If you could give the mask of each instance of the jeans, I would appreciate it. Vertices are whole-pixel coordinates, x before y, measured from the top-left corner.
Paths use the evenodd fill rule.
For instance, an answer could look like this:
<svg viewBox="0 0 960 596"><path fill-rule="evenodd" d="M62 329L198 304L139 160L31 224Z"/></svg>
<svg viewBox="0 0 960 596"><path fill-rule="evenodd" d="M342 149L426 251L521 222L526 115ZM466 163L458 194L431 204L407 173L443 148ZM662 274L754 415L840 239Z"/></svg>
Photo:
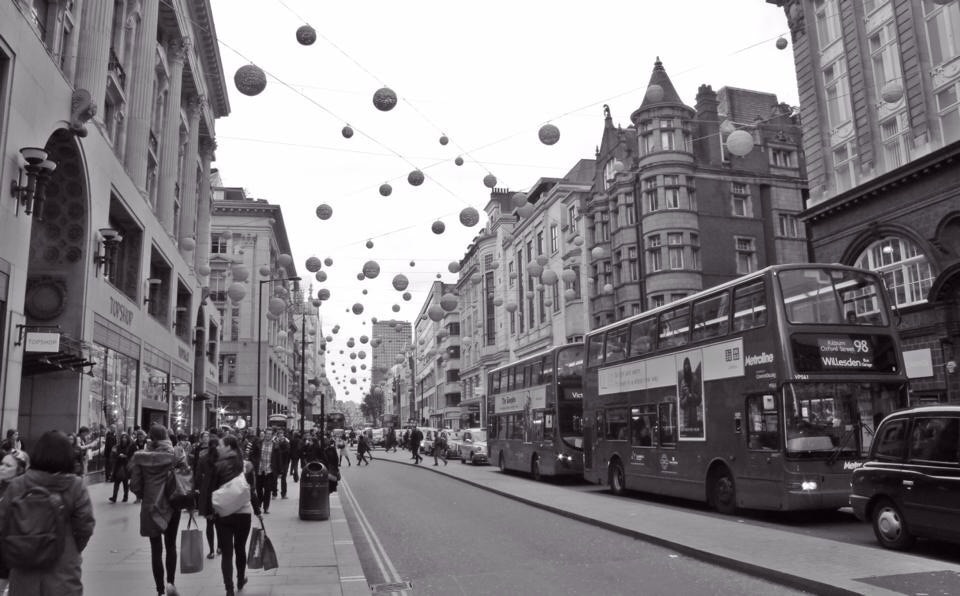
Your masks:
<svg viewBox="0 0 960 596"><path fill-rule="evenodd" d="M205 532L206 538L208 545L209 552L213 554L215 545L214 540L215 526L215 522L208 518L206 521Z"/></svg>
<svg viewBox="0 0 960 596"><path fill-rule="evenodd" d="M113 493L112 498L114 501L117 499L119 487L122 483L123 489L123 501L127 501L129 492L129 481L125 476L122 480L116 477L115 474L113 481Z"/></svg>
<svg viewBox="0 0 960 596"><path fill-rule="evenodd" d="M246 563L246 543L250 532L252 515L248 513L238 513L216 519L217 540L220 545L222 555L221 560L221 567L225 588L233 589L233 558L235 558L238 581L245 577Z"/></svg>
<svg viewBox="0 0 960 596"><path fill-rule="evenodd" d="M273 486L275 482L275 478L273 472L258 474L256 481L256 493L261 503L262 511L267 512L269 508Z"/></svg>
<svg viewBox="0 0 960 596"><path fill-rule="evenodd" d="M160 535L150 537L151 557L152 569L156 587L158 592L164 589L164 571L163 550L166 549L166 577L168 583L174 583L177 566L177 539L181 514L181 510L175 510L164 532Z"/></svg>
<svg viewBox="0 0 960 596"><path fill-rule="evenodd" d="M299 454L291 456L290 467L290 472L292 473L294 482L298 482L299 478L299 462L300 458Z"/></svg>
<svg viewBox="0 0 960 596"><path fill-rule="evenodd" d="M281 497L285 498L287 494L287 467L285 464L282 471L278 474L280 483L280 493Z"/></svg>

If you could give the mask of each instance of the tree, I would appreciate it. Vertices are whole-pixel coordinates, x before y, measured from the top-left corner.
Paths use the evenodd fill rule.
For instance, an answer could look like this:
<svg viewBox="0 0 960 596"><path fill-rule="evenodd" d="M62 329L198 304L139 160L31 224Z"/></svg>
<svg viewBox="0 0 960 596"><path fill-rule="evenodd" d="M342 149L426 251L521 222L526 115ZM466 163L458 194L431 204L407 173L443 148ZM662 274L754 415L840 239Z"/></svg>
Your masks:
<svg viewBox="0 0 960 596"><path fill-rule="evenodd" d="M365 395L360 407L363 415L374 423L382 416L384 409L384 396L382 390L378 390L378 388L374 388L374 390Z"/></svg>

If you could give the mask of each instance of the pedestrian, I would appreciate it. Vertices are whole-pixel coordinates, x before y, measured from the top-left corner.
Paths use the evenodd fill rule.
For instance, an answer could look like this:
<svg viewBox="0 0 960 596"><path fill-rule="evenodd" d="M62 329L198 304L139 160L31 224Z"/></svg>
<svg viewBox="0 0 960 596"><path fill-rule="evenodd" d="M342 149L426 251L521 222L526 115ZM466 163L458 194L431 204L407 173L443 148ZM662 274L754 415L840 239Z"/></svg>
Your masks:
<svg viewBox="0 0 960 596"><path fill-rule="evenodd" d="M275 469L275 473L280 483L280 493L281 499L287 499L287 475L290 464L290 441L286 436L285 431L280 430L278 433L276 444L277 458L278 465Z"/></svg>
<svg viewBox="0 0 960 596"><path fill-rule="evenodd" d="M17 429L7 429L6 436L1 446L3 453L8 453L14 450L23 451L19 433Z"/></svg>
<svg viewBox="0 0 960 596"><path fill-rule="evenodd" d="M24 474L29 466L29 458L26 452L18 449L12 449L0 455L0 500L2 500L7 486L10 480ZM9 569L3 563L2 558L0 558L0 594L4 594L6 589L9 577Z"/></svg>
<svg viewBox="0 0 960 596"><path fill-rule="evenodd" d="M253 513L262 522L259 497L255 489L256 481L252 462L244 461L240 444L234 435L226 435L221 441L221 448L212 450L208 453L213 460L213 481L201 495L201 501L212 501L212 493L242 473L250 487L250 499L238 511L222 516L214 514L218 542L222 550L221 569L227 596L235 596L233 579L234 563L236 568L236 591L242 590L247 581L246 574L246 543L250 532Z"/></svg>
<svg viewBox="0 0 960 596"><path fill-rule="evenodd" d="M217 452L220 445L220 439L206 431L201 434L200 441L196 446L193 465L194 473L194 486L198 492L197 513L206 519L205 535L208 546L208 551L207 559L212 559L222 551L218 548L214 551L215 523L214 512L210 496L215 479L215 464L217 460Z"/></svg>
<svg viewBox="0 0 960 596"><path fill-rule="evenodd" d="M100 443L100 439L91 439L89 428L85 426L81 426L78 432L73 438L74 450L74 473L84 479L88 469L89 461L93 455L93 451L99 447Z"/></svg>
<svg viewBox="0 0 960 596"><path fill-rule="evenodd" d="M372 459L372 455L368 461L367 456L369 452L369 440L365 433L360 433L356 450L358 462L358 466L364 463L368 465Z"/></svg>
<svg viewBox="0 0 960 596"><path fill-rule="evenodd" d="M320 439L314 436L308 437L304 446L302 459L301 462L304 467L307 463L315 461L320 462L323 460L323 449L321 445Z"/></svg>
<svg viewBox="0 0 960 596"><path fill-rule="evenodd" d="M115 424L111 424L108 429L104 438L104 442L103 446L105 455L105 478L108 483L113 479L114 465L114 448L118 441Z"/></svg>
<svg viewBox="0 0 960 596"><path fill-rule="evenodd" d="M339 453L338 466L342 464L343 458L345 457L348 463L348 466L352 466L351 458L350 457L347 442L343 434L336 436L336 449Z"/></svg>
<svg viewBox="0 0 960 596"><path fill-rule="evenodd" d="M290 444L290 471L292 475L294 484L299 481L300 460L302 456L303 444L303 438L300 432L294 432Z"/></svg>
<svg viewBox="0 0 960 596"><path fill-rule="evenodd" d="M445 466L448 464L447 459L447 434L446 429L442 431L435 431L435 437L433 449L434 462L434 466L438 466L438 458L442 460Z"/></svg>
<svg viewBox="0 0 960 596"><path fill-rule="evenodd" d="M408 449L409 447L410 429L405 429L405 430L402 437L402 448L404 449Z"/></svg>
<svg viewBox="0 0 960 596"><path fill-rule="evenodd" d="M149 538L151 553L151 563L157 594L175 594L175 578L177 562L177 537L181 512L170 503L166 494L166 482L171 470L185 461L182 451L174 449L167 429L159 425L152 425L149 432L149 442L146 449L134 453L131 462L131 477L130 488L141 501L140 522L140 535ZM166 586L164 582L164 548L166 552Z"/></svg>
<svg viewBox="0 0 960 596"><path fill-rule="evenodd" d="M396 453L397 450L397 442L398 442L396 430L392 428L389 430L390 446L387 450L391 450Z"/></svg>
<svg viewBox="0 0 960 596"><path fill-rule="evenodd" d="M418 465L422 460L420 456L420 445L423 438L423 434L418 427L414 426L410 433L410 447L414 457L413 458Z"/></svg>
<svg viewBox="0 0 960 596"><path fill-rule="evenodd" d="M268 428L264 432L262 438L259 442L259 450L255 447L251 451L251 456L257 455L256 459L250 459L256 471L256 484L257 496L261 504L264 515L269 514L269 509L272 489L274 482L273 468L274 464L274 445L272 429Z"/></svg>
<svg viewBox="0 0 960 596"><path fill-rule="evenodd" d="M129 474L128 465L135 451L134 444L127 433L122 433L116 444L112 449L113 453L109 460L113 462L113 468L111 471L111 477L114 483L112 497L108 499L112 503L116 503L119 489L122 483L123 491L123 502L128 502L129 488Z"/></svg>
<svg viewBox="0 0 960 596"><path fill-rule="evenodd" d="M335 446L333 440L328 440L324 449L324 458L323 463L326 465L328 474L328 493L336 492L340 478L339 457L338 450Z"/></svg>
<svg viewBox="0 0 960 596"><path fill-rule="evenodd" d="M9 581L8 588L11 595L50 596L82 596L81 555L93 533L95 521L88 492L82 480L75 474L73 445L68 437L60 431L48 431L41 436L32 448L25 473L8 480L0 502L0 520L6 520L12 503L29 490L39 487L58 494L63 508L63 519L66 525L62 552L53 567L42 569L22 569L14 567L9 570Z"/></svg>

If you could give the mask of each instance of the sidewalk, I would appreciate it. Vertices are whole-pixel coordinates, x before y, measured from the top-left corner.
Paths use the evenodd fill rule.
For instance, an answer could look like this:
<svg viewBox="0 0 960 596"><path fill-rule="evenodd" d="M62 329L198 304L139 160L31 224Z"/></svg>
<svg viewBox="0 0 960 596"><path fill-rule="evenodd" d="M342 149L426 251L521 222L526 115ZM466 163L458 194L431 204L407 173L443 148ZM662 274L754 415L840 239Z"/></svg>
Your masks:
<svg viewBox="0 0 960 596"><path fill-rule="evenodd" d="M783 530L740 523L736 517L722 518L645 503L636 499L617 498L605 493L586 492L547 482L536 482L524 475L500 473L496 466L466 466L453 458L447 466L434 467L432 455L416 467L449 476L483 489L569 517L676 550L689 556L818 594L939 594L960 594L960 565L874 547L860 546ZM385 452L377 449L373 456L378 460L413 466L410 451ZM864 532L869 533L870 527L864 523Z"/></svg>
<svg viewBox="0 0 960 596"><path fill-rule="evenodd" d="M247 570L249 582L240 594L245 596L328 595L358 596L371 594L338 497L334 492L330 498L331 519L324 521L302 521L298 519L299 486L288 477L289 499L272 499L269 514L264 516L265 528L277 551L279 568L271 571ZM85 593L100 596L125 596L131 594L156 594L151 569L149 540L139 536L139 505L135 505L132 492L128 503L111 504L108 500L112 493L112 483L100 483L89 486L96 522L94 534L83 555L82 575ZM182 596L224 595L224 591L219 558L204 560L204 569L199 573L183 575L177 572L176 587ZM179 529L185 529L189 519L184 513ZM203 531L206 521L202 519L197 521Z"/></svg>

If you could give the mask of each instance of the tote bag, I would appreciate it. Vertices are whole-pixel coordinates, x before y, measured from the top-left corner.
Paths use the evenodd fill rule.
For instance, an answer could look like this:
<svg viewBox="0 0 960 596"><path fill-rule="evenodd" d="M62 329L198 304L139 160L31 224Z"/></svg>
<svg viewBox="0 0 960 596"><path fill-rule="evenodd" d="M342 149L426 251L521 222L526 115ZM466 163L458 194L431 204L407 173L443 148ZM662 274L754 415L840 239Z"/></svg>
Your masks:
<svg viewBox="0 0 960 596"><path fill-rule="evenodd" d="M252 528L250 542L248 551L247 566L250 569L262 569L266 571L278 568L278 561L276 552L272 542L267 535L261 518L260 522L261 528Z"/></svg>
<svg viewBox="0 0 960 596"><path fill-rule="evenodd" d="M198 527L192 511L186 529L181 532L180 569L182 574L196 573L202 571L203 567L203 534ZM192 523L193 529L190 528Z"/></svg>
<svg viewBox="0 0 960 596"><path fill-rule="evenodd" d="M242 472L212 493L212 503L215 513L219 516L223 517L235 513L239 511L250 502L250 488L243 473Z"/></svg>

